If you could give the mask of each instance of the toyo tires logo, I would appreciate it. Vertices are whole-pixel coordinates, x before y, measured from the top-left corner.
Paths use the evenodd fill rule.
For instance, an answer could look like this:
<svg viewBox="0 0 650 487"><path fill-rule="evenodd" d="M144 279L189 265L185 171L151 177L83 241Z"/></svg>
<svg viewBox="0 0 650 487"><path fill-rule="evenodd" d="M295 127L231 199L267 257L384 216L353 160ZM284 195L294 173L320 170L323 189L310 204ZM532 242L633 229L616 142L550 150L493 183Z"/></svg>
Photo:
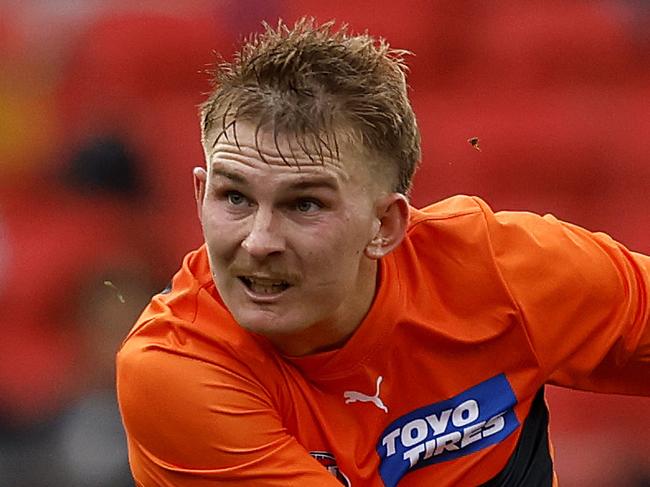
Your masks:
<svg viewBox="0 0 650 487"><path fill-rule="evenodd" d="M399 418L390 424L381 435L376 447L380 460L380 474L386 487L395 487L403 476L410 471L437 463L456 459L500 442L511 434L520 425L512 409L517 401L509 383L504 375L500 374L479 384L452 398L417 409Z"/></svg>

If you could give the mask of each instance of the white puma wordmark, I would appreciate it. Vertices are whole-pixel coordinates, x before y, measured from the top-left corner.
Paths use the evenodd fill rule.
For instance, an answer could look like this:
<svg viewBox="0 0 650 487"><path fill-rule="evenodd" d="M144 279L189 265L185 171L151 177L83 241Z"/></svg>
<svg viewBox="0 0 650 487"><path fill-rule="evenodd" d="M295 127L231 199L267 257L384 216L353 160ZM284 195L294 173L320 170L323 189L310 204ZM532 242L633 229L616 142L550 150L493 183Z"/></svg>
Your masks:
<svg viewBox="0 0 650 487"><path fill-rule="evenodd" d="M388 413L388 409L380 398L379 396L380 392L380 386L384 377L378 376L376 383L376 391L373 396L369 396L365 394L355 391L345 391L344 393L345 403L347 404L359 401L360 402L370 402L378 408L382 410L386 413Z"/></svg>

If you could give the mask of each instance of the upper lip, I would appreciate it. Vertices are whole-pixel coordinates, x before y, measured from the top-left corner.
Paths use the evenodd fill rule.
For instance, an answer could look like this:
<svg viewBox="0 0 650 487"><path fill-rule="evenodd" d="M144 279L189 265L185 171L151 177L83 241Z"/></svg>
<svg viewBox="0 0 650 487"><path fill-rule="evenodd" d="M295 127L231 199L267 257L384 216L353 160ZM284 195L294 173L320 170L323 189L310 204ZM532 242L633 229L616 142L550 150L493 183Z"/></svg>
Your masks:
<svg viewBox="0 0 650 487"><path fill-rule="evenodd" d="M279 276L268 275L254 274L243 274L242 277L246 277L252 279L271 281L276 280L285 280L283 277Z"/></svg>
<svg viewBox="0 0 650 487"><path fill-rule="evenodd" d="M247 277L252 279L267 280L284 280L284 276L280 275L259 274L255 273L244 273L240 274L244 277Z"/></svg>
<svg viewBox="0 0 650 487"><path fill-rule="evenodd" d="M257 281L262 284L274 284L279 283L292 284L291 280L285 276L277 276L262 274L241 274L237 276L240 278Z"/></svg>

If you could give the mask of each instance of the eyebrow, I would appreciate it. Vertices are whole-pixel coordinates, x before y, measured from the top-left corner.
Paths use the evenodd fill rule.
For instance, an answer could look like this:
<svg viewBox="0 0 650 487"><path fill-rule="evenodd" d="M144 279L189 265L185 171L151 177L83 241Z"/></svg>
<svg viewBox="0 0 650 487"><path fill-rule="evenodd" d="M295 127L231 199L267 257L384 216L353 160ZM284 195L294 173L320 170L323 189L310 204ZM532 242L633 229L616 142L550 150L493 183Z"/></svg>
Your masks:
<svg viewBox="0 0 650 487"><path fill-rule="evenodd" d="M325 176L317 176L312 178L306 179L301 179L297 181L290 184L289 188L293 190L303 190L315 188L326 188L335 191L339 189L339 185L337 181L333 178Z"/></svg>
<svg viewBox="0 0 650 487"><path fill-rule="evenodd" d="M246 182L245 178L239 174L235 172L229 171L223 168L215 167L213 164L212 169L213 178L216 174L217 175L224 177L236 183L245 184Z"/></svg>
<svg viewBox="0 0 650 487"><path fill-rule="evenodd" d="M301 176L298 180L293 182L288 185L287 189L297 191L318 188L325 188L336 191L340 188L338 182L334 177L323 175L318 175L314 176ZM236 172L225 169L221 167L217 167L213 166L212 176L221 176L235 183L246 185L247 182L244 176Z"/></svg>

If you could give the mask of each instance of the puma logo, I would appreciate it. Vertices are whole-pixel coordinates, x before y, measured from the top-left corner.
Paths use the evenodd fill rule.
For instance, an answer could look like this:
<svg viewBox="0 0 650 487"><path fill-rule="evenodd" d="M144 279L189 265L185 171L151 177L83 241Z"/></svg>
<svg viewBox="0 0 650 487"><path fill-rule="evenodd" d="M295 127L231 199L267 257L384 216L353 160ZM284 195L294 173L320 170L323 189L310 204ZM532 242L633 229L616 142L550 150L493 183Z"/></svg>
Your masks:
<svg viewBox="0 0 650 487"><path fill-rule="evenodd" d="M376 383L376 391L373 396L369 396L360 392L354 391L345 391L344 393L345 403L347 404L359 401L360 402L370 402L378 408L382 410L386 413L388 413L388 409L380 398L379 396L380 392L380 386L383 380L383 376L378 376Z"/></svg>

